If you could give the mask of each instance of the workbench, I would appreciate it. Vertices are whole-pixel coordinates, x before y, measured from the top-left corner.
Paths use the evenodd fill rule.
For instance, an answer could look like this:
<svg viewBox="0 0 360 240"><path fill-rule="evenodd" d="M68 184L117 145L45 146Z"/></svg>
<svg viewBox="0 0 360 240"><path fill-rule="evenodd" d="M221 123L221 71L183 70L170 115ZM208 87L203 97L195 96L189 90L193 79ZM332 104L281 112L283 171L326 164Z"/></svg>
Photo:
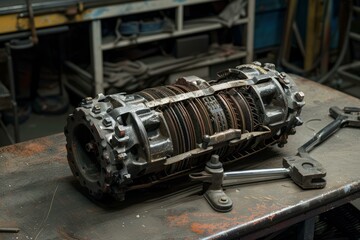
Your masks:
<svg viewBox="0 0 360 240"><path fill-rule="evenodd" d="M0 149L0 227L20 227L20 233L0 233L0 239L161 239L236 238L243 237L254 238L262 236L305 220L360 197L360 161L359 157L360 141L360 129L343 128L311 153L311 156L323 164L327 171L327 187L319 190L302 190L289 179L281 179L263 182L242 184L225 190L234 203L233 211L226 213L215 212L200 195L201 185L195 185L172 192L165 187L129 193L125 202L117 203L110 200L99 202L90 199L72 175L67 163L64 137L62 133L6 147ZM303 125L297 128L297 133L289 138L288 144L283 148L273 147L242 161L246 169L255 169L273 167L281 167L282 157L296 154L296 149L332 120L328 115L328 107L360 106L360 100L305 79L293 76L305 95L306 104L302 113Z"/></svg>

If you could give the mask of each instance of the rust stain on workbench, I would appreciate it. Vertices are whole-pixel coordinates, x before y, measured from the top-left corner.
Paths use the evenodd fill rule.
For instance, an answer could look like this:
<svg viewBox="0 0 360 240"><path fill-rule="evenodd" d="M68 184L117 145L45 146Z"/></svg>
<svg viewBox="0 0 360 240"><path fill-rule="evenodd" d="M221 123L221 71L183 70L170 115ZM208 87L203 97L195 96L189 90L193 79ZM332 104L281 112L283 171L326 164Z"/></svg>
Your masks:
<svg viewBox="0 0 360 240"><path fill-rule="evenodd" d="M12 146L12 150L11 148L9 148L10 152L15 153L15 151L17 155L24 157L30 157L38 154L44 151L45 151L46 148L48 144L48 141L44 139L44 140L39 143L35 142L31 142L27 144L15 145Z"/></svg>
<svg viewBox="0 0 360 240"><path fill-rule="evenodd" d="M253 207L246 209L249 210L244 212L240 212L233 210L228 213L207 212L207 213L188 210L188 211L180 213L174 212L167 216L167 222L170 227L182 227L190 229L190 231L195 233L199 235L209 235L237 226L251 222L253 224L257 224L262 220L255 221L263 216L269 215L266 219L272 221L276 211L282 208L277 204L273 203L269 204L262 203L258 203ZM270 215L269 213L275 213Z"/></svg>
<svg viewBox="0 0 360 240"><path fill-rule="evenodd" d="M244 217L236 213L229 213L225 215L220 214L215 212L211 213L187 212L182 212L184 213L171 215L166 218L170 227L188 227L193 232L200 235L207 234L212 234L216 232L239 224L244 221Z"/></svg>
<svg viewBox="0 0 360 240"><path fill-rule="evenodd" d="M24 167L34 165L52 162L57 162L66 163L66 151L64 138L62 134L58 134L25 142L0 148L0 155L1 159L0 164L5 165L8 172L11 172L19 170ZM18 161L14 161L15 158Z"/></svg>

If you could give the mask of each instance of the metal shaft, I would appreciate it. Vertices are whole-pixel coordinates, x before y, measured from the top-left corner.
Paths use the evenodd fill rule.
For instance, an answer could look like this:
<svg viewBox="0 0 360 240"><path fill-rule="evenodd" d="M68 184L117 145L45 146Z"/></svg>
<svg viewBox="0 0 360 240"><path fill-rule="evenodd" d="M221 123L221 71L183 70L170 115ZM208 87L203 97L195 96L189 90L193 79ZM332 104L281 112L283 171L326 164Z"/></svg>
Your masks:
<svg viewBox="0 0 360 240"><path fill-rule="evenodd" d="M16 233L20 231L20 229L18 228L1 227L0 230L0 232L7 233Z"/></svg>
<svg viewBox="0 0 360 240"><path fill-rule="evenodd" d="M286 176L289 174L290 170L286 168L270 168L272 169L268 169L250 170L240 171L224 172L224 180L235 179L247 178L256 177L266 177L283 175Z"/></svg>

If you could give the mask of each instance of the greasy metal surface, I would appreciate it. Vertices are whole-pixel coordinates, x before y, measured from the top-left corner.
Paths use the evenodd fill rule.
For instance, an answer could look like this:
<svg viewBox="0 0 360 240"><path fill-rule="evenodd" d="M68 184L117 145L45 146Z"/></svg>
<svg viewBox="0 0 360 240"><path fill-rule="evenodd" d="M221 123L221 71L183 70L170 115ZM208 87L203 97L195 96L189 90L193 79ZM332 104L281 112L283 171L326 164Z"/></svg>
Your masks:
<svg viewBox="0 0 360 240"><path fill-rule="evenodd" d="M94 196L98 197L104 194L110 195L122 202L129 190L145 188L152 184L163 182L180 175L187 176L190 171L197 171L204 166L211 154L217 154L225 165L233 163L272 145L278 144L282 146L287 143L288 135L294 134L299 123L301 110L305 103L302 98L296 97L300 92L291 77L275 71L275 65L270 69L266 63L263 67L257 63L236 66L237 75L223 77L209 82L196 76L180 77L174 84L150 88L131 94L118 93L109 95L100 94L94 98L86 97L68 118L64 130L69 164L75 178ZM220 97L226 97L230 100L229 104L219 103Z"/></svg>
<svg viewBox="0 0 360 240"><path fill-rule="evenodd" d="M312 152L312 157L321 162L327 171L327 186L320 190L302 190L289 180L284 179L262 183L246 184L226 189L226 194L233 199L234 208L230 213L216 213L195 190L181 191L160 198L163 189L135 192L124 202L119 205L105 208L89 200L79 189L79 185L73 178L67 163L64 136L60 134L11 146L0 149L0 227L20 227L20 233L1 233L0 239L36 239L74 239L196 239L204 237L222 237L248 234L254 231L264 230L294 216L307 216L317 208L324 212L341 199L349 200L360 191L360 161L359 157L360 137L359 129L344 128ZM312 137L314 133L333 120L328 114L329 107L336 105L340 107L360 105L359 100L309 81L297 78L297 83L306 95L306 103L302 115L305 124L297 129L297 135L290 136L288 146L282 149L275 147L251 157L252 166L247 165L247 169L281 166L281 156L295 154L298 147ZM313 118L322 120L305 123ZM199 190L200 186L191 189Z"/></svg>

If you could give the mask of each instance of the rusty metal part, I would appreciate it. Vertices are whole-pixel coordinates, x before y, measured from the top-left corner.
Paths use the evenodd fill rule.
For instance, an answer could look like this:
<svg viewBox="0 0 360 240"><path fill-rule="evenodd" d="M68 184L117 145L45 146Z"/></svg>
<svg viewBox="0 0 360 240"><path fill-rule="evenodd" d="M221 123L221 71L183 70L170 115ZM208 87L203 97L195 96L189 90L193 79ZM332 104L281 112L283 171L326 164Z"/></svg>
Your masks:
<svg viewBox="0 0 360 240"><path fill-rule="evenodd" d="M257 177L264 176L269 177L279 175L285 175L290 176L293 181L299 186L304 189L310 189L323 188L327 185L325 180L326 172L321 163L310 157L309 152L326 140L342 127L360 127L360 108L356 107L345 107L342 109L334 106L329 109L330 116L335 120L316 133L314 137L298 148L298 156L292 156L283 158L283 164L284 168L251 170L232 172L224 172L222 165L219 160L219 156L213 155L207 164L204 171L190 174L190 179L206 183L204 197L213 209L220 212L226 212L232 210L232 200L223 192L223 186L224 180L233 179L239 179L249 177ZM304 97L303 92L296 92L295 97L298 101L302 101Z"/></svg>
<svg viewBox="0 0 360 240"><path fill-rule="evenodd" d="M21 230L18 228L14 228L4 227L0 227L0 233L17 233Z"/></svg>
<svg viewBox="0 0 360 240"><path fill-rule="evenodd" d="M212 155L210 160L207 163L204 171L196 173L192 173L189 175L192 180L204 182L204 197L213 209L219 212L227 212L232 210L233 204L231 198L228 197L224 191L223 188L227 180L250 178L255 178L266 177L266 181L273 177L284 176L289 177L299 186L304 189L313 189L324 188L326 184L325 178L326 172L319 162L311 158L304 158L296 156L283 158L283 168L276 168L262 169L238 171L228 172L224 172L223 166L219 159L219 155ZM233 181L231 185L235 185Z"/></svg>
<svg viewBox="0 0 360 240"><path fill-rule="evenodd" d="M87 188L92 195L99 197L106 193L122 201L127 190L143 188L153 184L165 181L176 176L184 175L203 167L212 154L218 154L224 163L233 162L257 152L273 144L284 145L295 127L301 123L299 116L302 107L305 103L292 79L288 76L276 71L273 64L267 64L263 67L258 63L242 65L221 72L218 79L209 82L196 76L182 77L173 85L150 88L137 93L126 95L121 93L105 96L100 94L95 98L86 98L76 110L69 116L65 132L67 143L68 161L73 173L82 185Z"/></svg>
<svg viewBox="0 0 360 240"><path fill-rule="evenodd" d="M35 24L33 11L32 4L31 0L26 0L27 8L29 16L29 24L31 31L31 37L33 44L37 44L39 40L37 35L36 28Z"/></svg>

